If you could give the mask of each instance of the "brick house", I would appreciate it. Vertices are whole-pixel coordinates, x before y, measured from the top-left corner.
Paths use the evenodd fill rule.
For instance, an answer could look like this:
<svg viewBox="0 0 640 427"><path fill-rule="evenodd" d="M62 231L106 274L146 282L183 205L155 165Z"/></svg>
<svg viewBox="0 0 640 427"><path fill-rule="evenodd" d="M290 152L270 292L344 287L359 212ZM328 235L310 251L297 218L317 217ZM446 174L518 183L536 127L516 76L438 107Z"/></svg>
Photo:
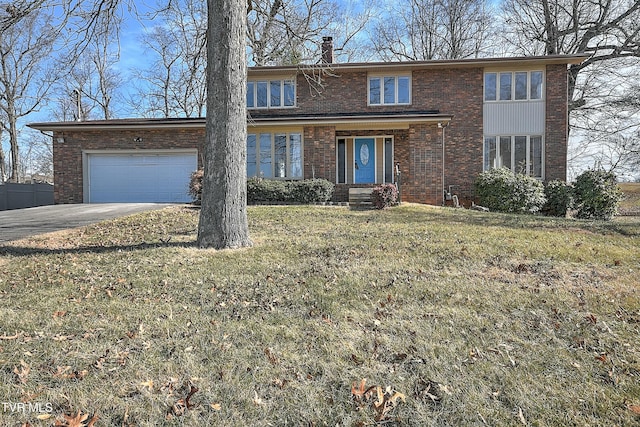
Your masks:
<svg viewBox="0 0 640 427"><path fill-rule="evenodd" d="M250 68L248 73L247 102L248 114L247 175L276 179L324 178L336 184L335 201L346 201L350 187L369 187L399 179L402 201L438 204L446 202L446 193L455 193L464 204L474 199L473 183L478 174L489 168L502 167L529 174L542 180L566 179L568 121L567 98L567 66L585 60L584 55L425 61L392 63L333 63L331 50L329 45L323 50L325 66L307 69L283 66ZM202 161L201 157L205 122L203 118L175 118L171 119L135 119L29 124L32 128L52 132L54 153L54 194L56 203L90 203L116 201L189 201L186 189L189 175Z"/></svg>

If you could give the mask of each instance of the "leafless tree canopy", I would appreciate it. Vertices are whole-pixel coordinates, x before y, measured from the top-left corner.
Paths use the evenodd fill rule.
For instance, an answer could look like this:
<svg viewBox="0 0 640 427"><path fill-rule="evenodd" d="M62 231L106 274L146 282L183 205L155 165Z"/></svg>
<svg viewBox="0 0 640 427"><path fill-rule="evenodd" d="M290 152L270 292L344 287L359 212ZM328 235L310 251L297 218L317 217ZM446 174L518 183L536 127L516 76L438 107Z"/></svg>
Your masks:
<svg viewBox="0 0 640 427"><path fill-rule="evenodd" d="M373 27L373 31L369 36L375 51L385 60L412 60L455 59L485 56L490 51L492 26L491 7L486 0L403 0L398 2L391 2L387 11L383 12Z"/></svg>

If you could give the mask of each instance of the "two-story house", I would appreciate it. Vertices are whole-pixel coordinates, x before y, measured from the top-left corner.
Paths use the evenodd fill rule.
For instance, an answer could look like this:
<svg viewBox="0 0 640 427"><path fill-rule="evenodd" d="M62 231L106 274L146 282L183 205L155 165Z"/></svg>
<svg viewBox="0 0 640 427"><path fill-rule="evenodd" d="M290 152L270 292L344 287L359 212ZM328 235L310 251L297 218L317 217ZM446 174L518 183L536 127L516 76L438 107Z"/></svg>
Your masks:
<svg viewBox="0 0 640 427"><path fill-rule="evenodd" d="M249 68L247 88L247 175L275 179L324 178L336 184L335 201L347 201L349 187L365 187L399 181L402 201L442 205L448 192L455 193L463 202L474 199L473 183L479 173L490 168L505 167L545 180L566 179L568 123L567 98L567 66L585 60L585 55L476 59L386 63L332 63L331 39L326 37L322 65L311 67L282 66ZM190 174L201 164L205 119L130 119L30 124L32 128L52 132L54 153L54 191L56 203L143 202L181 202L190 200L187 189Z"/></svg>

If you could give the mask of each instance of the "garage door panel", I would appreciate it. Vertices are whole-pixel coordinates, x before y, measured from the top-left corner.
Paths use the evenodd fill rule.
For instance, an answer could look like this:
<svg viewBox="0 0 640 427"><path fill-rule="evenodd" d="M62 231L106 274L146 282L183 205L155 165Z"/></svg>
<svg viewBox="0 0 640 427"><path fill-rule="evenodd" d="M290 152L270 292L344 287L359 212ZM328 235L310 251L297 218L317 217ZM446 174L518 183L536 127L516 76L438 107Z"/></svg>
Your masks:
<svg viewBox="0 0 640 427"><path fill-rule="evenodd" d="M90 154L88 158L89 203L123 202L188 202L192 200L188 193L188 186L190 175L197 167L197 154L193 153L165 154Z"/></svg>

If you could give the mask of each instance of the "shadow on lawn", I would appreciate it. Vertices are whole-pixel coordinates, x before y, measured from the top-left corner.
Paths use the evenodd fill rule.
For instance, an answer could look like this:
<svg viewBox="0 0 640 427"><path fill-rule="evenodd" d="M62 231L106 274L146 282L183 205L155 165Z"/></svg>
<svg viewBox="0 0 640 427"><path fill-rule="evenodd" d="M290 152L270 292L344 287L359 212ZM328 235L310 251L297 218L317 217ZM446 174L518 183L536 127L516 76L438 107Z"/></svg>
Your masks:
<svg viewBox="0 0 640 427"><path fill-rule="evenodd" d="M0 245L0 256L12 256L17 257L22 256L68 254L85 254L89 253L96 254L120 252L130 252L150 249L178 247L189 248L197 248L196 242L164 242L159 242L151 243L143 242L138 244L128 245L108 245L82 246L62 248L45 248L22 246Z"/></svg>

